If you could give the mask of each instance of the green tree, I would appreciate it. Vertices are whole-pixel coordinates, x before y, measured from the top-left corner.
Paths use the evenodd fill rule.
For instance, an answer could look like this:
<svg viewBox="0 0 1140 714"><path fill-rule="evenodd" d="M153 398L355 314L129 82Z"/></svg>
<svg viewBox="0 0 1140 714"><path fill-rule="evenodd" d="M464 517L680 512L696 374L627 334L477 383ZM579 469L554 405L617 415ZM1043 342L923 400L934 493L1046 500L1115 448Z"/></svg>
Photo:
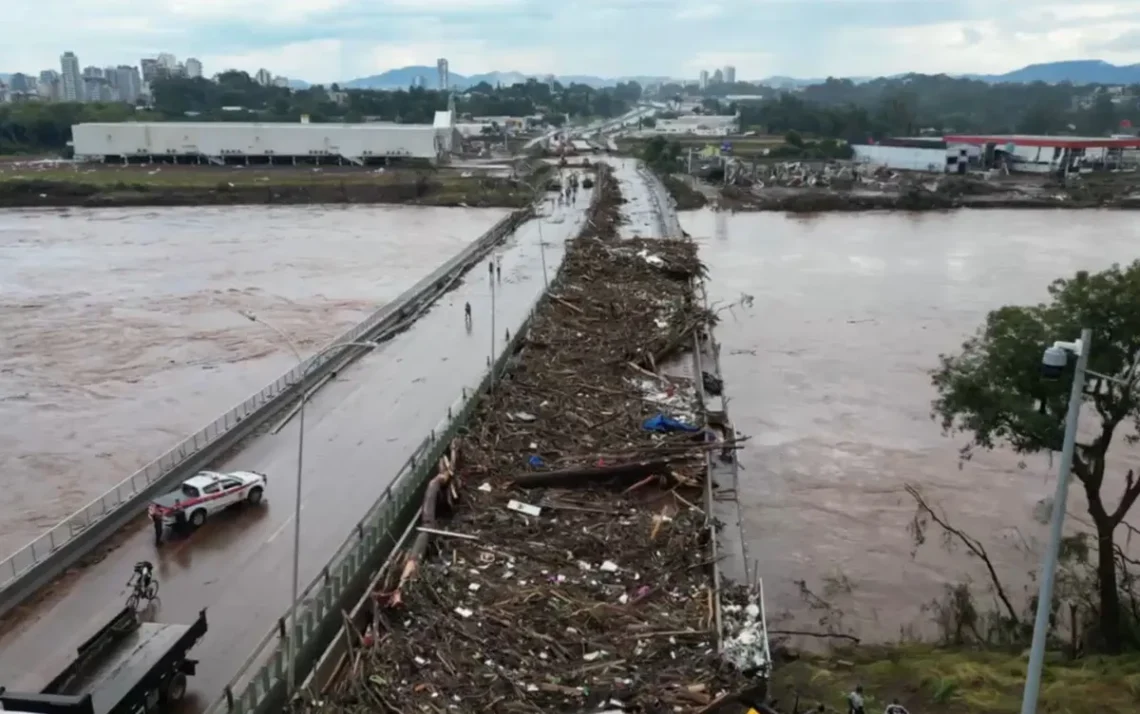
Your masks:
<svg viewBox="0 0 1140 714"><path fill-rule="evenodd" d="M1079 273L1073 278L1056 280L1049 288L1050 303L1033 306L1009 306L991 312L977 335L966 342L959 354L941 357L941 364L931 377L938 394L932 412L947 432L960 431L971 434L971 446L990 450L1002 443L1022 454L1061 450L1070 385L1067 379L1050 382L1040 378L1039 368L1043 347L1059 339L1073 339L1083 325L1093 330L1089 370L1122 380L1091 379L1084 396L1083 432L1091 438L1079 438L1072 469L1088 500L1088 511L1096 530L1097 607L1094 631L1103 647L1112 654L1137 643L1136 623L1123 617L1116 561L1122 555L1113 537L1140 494L1140 480L1130 471L1125 475L1108 473L1109 449L1119 429L1125 442L1135 444L1140 423L1139 370L1134 368L1140 355L1140 264L1140 260L1124 267L1116 266L1097 274Z"/></svg>

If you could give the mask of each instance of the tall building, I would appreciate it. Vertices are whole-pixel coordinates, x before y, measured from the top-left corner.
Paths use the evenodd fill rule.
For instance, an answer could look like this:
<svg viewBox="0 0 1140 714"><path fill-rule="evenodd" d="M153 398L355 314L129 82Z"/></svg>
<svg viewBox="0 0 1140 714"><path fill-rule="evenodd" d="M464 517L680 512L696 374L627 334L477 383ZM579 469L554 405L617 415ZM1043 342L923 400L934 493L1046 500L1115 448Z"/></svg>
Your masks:
<svg viewBox="0 0 1140 714"><path fill-rule="evenodd" d="M449 83L449 68L448 61L444 58L437 59L438 87L441 91L446 91L450 88Z"/></svg>
<svg viewBox="0 0 1140 714"><path fill-rule="evenodd" d="M201 61L196 58L190 57L185 62L185 73L188 78L199 78L203 76L203 70Z"/></svg>
<svg viewBox="0 0 1140 714"><path fill-rule="evenodd" d="M711 80L713 84L720 84L724 82L723 74L721 69L717 69L713 74Z"/></svg>
<svg viewBox="0 0 1140 714"><path fill-rule="evenodd" d="M264 68L258 70L254 78L257 83L264 86L271 86L273 83L273 74L268 70Z"/></svg>
<svg viewBox="0 0 1140 714"><path fill-rule="evenodd" d="M61 54L60 93L60 100L74 102L83 100L83 93L82 76L80 72L78 58L73 52L68 51Z"/></svg>
<svg viewBox="0 0 1140 714"><path fill-rule="evenodd" d="M36 91L36 84L34 78L23 73L18 72L11 75L10 80L10 90L14 93L28 93Z"/></svg>
<svg viewBox="0 0 1140 714"><path fill-rule="evenodd" d="M45 100L52 101L59 101L61 98L61 84L60 73L50 69L41 71L37 85L37 90L40 97Z"/></svg>
<svg viewBox="0 0 1140 714"><path fill-rule="evenodd" d="M701 70L699 76L699 85L701 90L704 90L708 88L709 80L709 74L707 70Z"/></svg>
<svg viewBox="0 0 1140 714"><path fill-rule="evenodd" d="M724 67L723 74L724 82L731 84L736 82L736 70L734 66L729 65Z"/></svg>
<svg viewBox="0 0 1140 714"><path fill-rule="evenodd" d="M144 58L140 60L141 76L144 83L150 83L159 76L159 67L158 60L153 58Z"/></svg>
<svg viewBox="0 0 1140 714"><path fill-rule="evenodd" d="M116 98L121 101L133 104L137 102L142 92L142 82L138 68L126 65L119 65L114 71L115 79L113 85L116 91Z"/></svg>
<svg viewBox="0 0 1140 714"><path fill-rule="evenodd" d="M411 87L416 88L426 88L426 83L427 81L425 76L423 74L414 76Z"/></svg>
<svg viewBox="0 0 1140 714"><path fill-rule="evenodd" d="M158 53L157 60L158 68L160 72L164 72L169 75L173 75L177 73L178 62L174 54L168 53Z"/></svg>

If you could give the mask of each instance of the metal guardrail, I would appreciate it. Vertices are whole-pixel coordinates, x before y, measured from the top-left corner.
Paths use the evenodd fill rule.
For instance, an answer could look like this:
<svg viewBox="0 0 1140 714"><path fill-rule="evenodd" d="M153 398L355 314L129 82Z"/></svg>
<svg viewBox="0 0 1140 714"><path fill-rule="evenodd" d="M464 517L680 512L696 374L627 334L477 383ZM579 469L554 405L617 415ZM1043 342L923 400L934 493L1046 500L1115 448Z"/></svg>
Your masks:
<svg viewBox="0 0 1140 714"><path fill-rule="evenodd" d="M504 372L507 362L518 351L545 293L538 296L519 328L510 338L477 387L464 387L460 396L448 409L447 414L421 443L397 473L393 481L330 559L318 577L314 579L260 642L224 690L223 695L207 709L207 714L264 714L284 707L290 635L296 638L295 677L301 683L343 626L343 617L363 595L371 578L398 543L401 535L422 505L422 495L438 461L458 431L468 420L481 395L491 388L492 376ZM296 628L290 627L294 607L298 608ZM601 195L601 190L594 190L594 199Z"/></svg>
<svg viewBox="0 0 1140 714"><path fill-rule="evenodd" d="M0 561L0 591L8 588L23 575L58 551L62 547L89 532L93 526L130 503L142 492L174 471L183 463L212 445L251 415L298 387L306 374L310 382L320 367L342 357L345 350L331 350L307 359L252 396L246 399L127 478L19 550ZM409 295L419 295L435 281L428 278L452 271L514 230L530 215L528 210L513 212L500 221L481 237L396 300L379 309L363 321L332 341L330 345L358 340L401 311L399 305Z"/></svg>
<svg viewBox="0 0 1140 714"><path fill-rule="evenodd" d="M422 503L422 494L440 458L458 431L468 420L481 395L491 387L491 370L501 373L525 336L541 298L540 296L517 331L476 386L463 388L461 396L448 408L448 413L419 445L397 473L393 481L332 557L319 576L310 583L273 629L267 633L225 689L223 696L209 708L207 714L250 714L268 710L267 704L282 705L288 666L288 640L293 607L297 607L297 625L291 634L295 637L297 658L304 661L296 667L297 682L301 682L342 625L342 616L363 593L363 588L395 544Z"/></svg>

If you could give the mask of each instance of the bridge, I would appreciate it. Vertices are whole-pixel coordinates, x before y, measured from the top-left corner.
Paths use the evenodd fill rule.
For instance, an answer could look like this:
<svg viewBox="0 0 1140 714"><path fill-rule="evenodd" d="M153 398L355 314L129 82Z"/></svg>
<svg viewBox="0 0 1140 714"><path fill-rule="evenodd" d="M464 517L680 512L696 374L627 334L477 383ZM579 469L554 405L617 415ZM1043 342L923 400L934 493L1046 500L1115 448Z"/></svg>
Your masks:
<svg viewBox="0 0 1140 714"><path fill-rule="evenodd" d="M290 605L292 546L298 419L290 419L275 433L263 426L210 466L219 470L254 470L268 474L267 507L220 515L190 538L169 542L156 550L149 525L141 518L147 500L129 497L153 484L175 484L207 443L239 428L270 395L286 391L296 378L286 375L217 421L195 440L131 477L105 497L0 564L0 600L8 625L0 636L0 680L11 689L38 689L42 675L65 667L80 642L90 635L85 625L110 618L126 598L126 580L135 561L155 561L161 586L161 618L169 622L192 621L203 606L210 611L210 633L194 652L202 662L191 684L191 701L199 711L212 702ZM306 445L299 569L302 584L316 577L355 525L384 492L424 438L448 412L449 407L485 373L492 348L492 323L500 350L506 333L515 331L545 288L544 273L552 278L561 261L564 241L581 230L592 192L584 190L575 206L557 206L507 232L496 257L488 253L501 240L497 234L475 242L476 255L457 255L386 309L397 325L431 299L437 303L406 330L342 367L310 397L306 411ZM80 546L99 560L62 575L69 552ZM495 285L493 324L488 268L496 259L504 279ZM257 415L268 426L283 419L295 399L285 398L270 420ZM472 304L473 329L464 331L463 303ZM465 273L446 294L439 295L440 283L450 284L464 266ZM350 330L349 338L363 340L371 325ZM128 523L110 531L100 525L119 519Z"/></svg>

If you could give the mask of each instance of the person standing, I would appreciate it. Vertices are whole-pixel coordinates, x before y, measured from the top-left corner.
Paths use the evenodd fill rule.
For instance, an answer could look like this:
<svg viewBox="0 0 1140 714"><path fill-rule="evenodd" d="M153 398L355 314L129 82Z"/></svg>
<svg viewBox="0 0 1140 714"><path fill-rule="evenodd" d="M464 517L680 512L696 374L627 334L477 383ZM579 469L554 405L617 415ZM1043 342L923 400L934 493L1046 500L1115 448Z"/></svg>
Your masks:
<svg viewBox="0 0 1140 714"><path fill-rule="evenodd" d="M865 709L865 703L862 686L858 685L847 697L848 705L848 714L866 714Z"/></svg>
<svg viewBox="0 0 1140 714"><path fill-rule="evenodd" d="M164 527L162 515L156 511L151 513L151 517L153 525L155 541L156 546L161 545L162 541Z"/></svg>
<svg viewBox="0 0 1140 714"><path fill-rule="evenodd" d="M894 698L891 703L886 708L884 714L909 714L908 710L900 704L898 698Z"/></svg>

